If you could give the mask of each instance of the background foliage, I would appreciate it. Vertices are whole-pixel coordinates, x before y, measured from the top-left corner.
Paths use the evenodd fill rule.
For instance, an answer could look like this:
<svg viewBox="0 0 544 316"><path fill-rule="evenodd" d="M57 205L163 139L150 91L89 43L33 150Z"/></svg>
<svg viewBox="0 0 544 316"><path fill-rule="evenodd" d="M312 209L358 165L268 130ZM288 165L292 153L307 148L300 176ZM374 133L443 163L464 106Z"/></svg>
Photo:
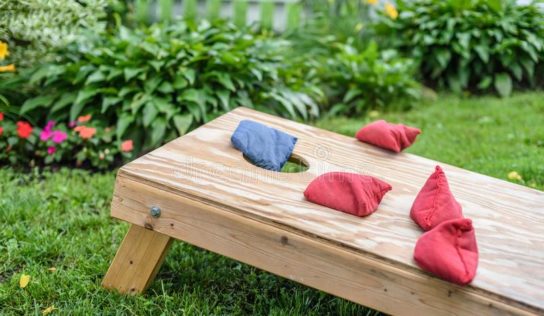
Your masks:
<svg viewBox="0 0 544 316"><path fill-rule="evenodd" d="M102 157L113 164L121 162L118 143L134 139L134 156L147 151L237 106L246 106L293 119L311 121L321 115L362 115L371 110L406 109L419 102L422 89L417 77L432 88L486 92L496 90L503 96L509 95L514 88L534 88L543 86L542 58L544 54L543 13L534 5L517 5L514 1L450 0L430 0L398 1L398 9L388 1L372 0L303 1L287 11L290 21L286 33L278 34L263 25L245 26L247 9L241 0L233 7L233 24L218 19L221 0L210 1L207 8L211 23L195 20L196 0L185 2L186 21L172 21L172 1L157 1L158 17L165 22L149 25L149 1L124 2L115 0L102 0L97 2L28 0L16 2L0 1L3 17L0 22L0 39L7 39L18 70L14 73L0 73L0 111L6 115L3 147L13 151L0 157L1 161L26 162L44 149L38 141L18 140L14 127L18 121L29 121L34 128L35 138L51 119L61 126L70 126L78 116L91 114L97 129L96 138L80 144L72 128L66 128L71 146L56 152L56 159L46 156L48 161L86 166L80 158L88 159L93 166L109 167ZM303 7L309 10L302 25L293 16ZM263 5L264 24L270 24L271 7ZM85 154L70 153L88 148Z"/></svg>
<svg viewBox="0 0 544 316"><path fill-rule="evenodd" d="M12 59L20 68L42 62L44 58L51 57L52 50L63 46L77 38L82 29L91 29L97 32L105 27L104 19L107 11L107 6L110 0L23 0L19 1L5 0L0 0L0 40L8 41L11 46L13 54Z"/></svg>
<svg viewBox="0 0 544 316"><path fill-rule="evenodd" d="M415 69L413 61L410 59L399 57L395 50L380 50L375 42L371 42L363 49L358 49L352 45L351 40L346 43L339 42L331 44L331 52L326 58L320 70L320 76L324 83L324 88L329 97L331 106L329 115L337 114L350 115L361 115L372 109L380 109L407 108L420 98L420 86L414 79Z"/></svg>
<svg viewBox="0 0 544 316"><path fill-rule="evenodd" d="M140 29L131 30L121 26L116 33L89 37L87 41L72 45L64 51L59 61L40 65L27 73L28 82L39 87L37 96L26 101L22 106L19 114L31 117L44 117L58 121L73 121L79 114L90 114L116 128L116 137L133 139L138 148L150 149L178 135L183 134L192 126L200 124L220 113L238 106L256 107L265 111L294 118L305 118L316 117L319 113L318 106L310 96L317 91L283 66L286 62L281 51L288 43L281 40L274 40L266 35L242 31L229 24L218 24L214 26L204 22L198 25L180 23L166 26L158 24Z"/></svg>
<svg viewBox="0 0 544 316"><path fill-rule="evenodd" d="M395 20L384 18L382 24L377 27L385 40L408 55L417 58L420 62L420 72L423 80L431 86L450 89L457 92L462 90L483 91L494 89L502 96L509 96L514 87L533 87L542 83L544 77L543 72L539 70L544 61L544 12L535 4L521 5L513 0L495 0L491 1L477 0L420 0L406 1L398 1L400 16Z"/></svg>

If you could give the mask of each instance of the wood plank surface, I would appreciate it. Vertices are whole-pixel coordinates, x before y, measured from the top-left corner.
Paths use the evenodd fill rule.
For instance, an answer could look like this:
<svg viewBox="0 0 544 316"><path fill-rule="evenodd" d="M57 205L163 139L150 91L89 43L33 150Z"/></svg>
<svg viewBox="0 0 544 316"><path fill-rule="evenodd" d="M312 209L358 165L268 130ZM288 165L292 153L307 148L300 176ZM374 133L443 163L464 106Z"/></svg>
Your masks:
<svg viewBox="0 0 544 316"><path fill-rule="evenodd" d="M361 257L416 274L427 281L429 291L440 281L431 278L417 267L412 257L416 240L422 233L409 217L410 208L417 193L438 162L409 154L394 154L359 142L355 139L243 108L239 108L124 166L119 172L118 181L128 179L235 214L252 219L269 226L291 231L327 246L337 246ZM464 215L473 220L480 253L479 269L472 284L463 288L448 285L457 292L474 293L533 311L544 312L544 206L544 193L517 185L440 163L448 177L452 192L463 207ZM330 171L349 171L375 176L391 184L394 188L384 198L377 212L366 218L359 218L316 205L305 200L302 193L310 181L317 176ZM230 144L230 137L241 119L251 119L282 130L299 138L293 153L309 163L309 170L301 173L282 173L265 170L251 164ZM111 214L134 223L128 212ZM115 193L116 198L123 197Z"/></svg>
<svg viewBox="0 0 544 316"><path fill-rule="evenodd" d="M530 314L530 310L516 304L511 304L498 297L493 297L474 289L468 289L424 275L414 268L400 269L395 264L386 262L299 233L288 228L282 228L266 224L239 214L224 210L128 179L122 178L117 182L112 206L112 215L195 245L266 270L273 273L361 304L395 315L465 315ZM149 205L161 205L161 218L154 218L148 215Z"/></svg>

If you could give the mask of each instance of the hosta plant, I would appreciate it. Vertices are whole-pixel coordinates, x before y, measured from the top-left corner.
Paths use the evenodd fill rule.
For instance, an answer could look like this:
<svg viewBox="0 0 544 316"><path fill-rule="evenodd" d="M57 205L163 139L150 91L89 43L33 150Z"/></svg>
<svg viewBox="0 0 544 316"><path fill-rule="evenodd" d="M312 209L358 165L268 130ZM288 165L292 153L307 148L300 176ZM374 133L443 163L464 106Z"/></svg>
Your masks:
<svg viewBox="0 0 544 316"><path fill-rule="evenodd" d="M544 12L536 3L521 4L514 0L402 0L397 1L400 14L396 19L384 18L377 28L395 47L420 60L420 73L426 83L435 86L448 88L455 91L469 90L474 91L484 91L493 89L503 96L509 95L514 87L533 87L543 83L544 73L540 68L544 62Z"/></svg>
<svg viewBox="0 0 544 316"><path fill-rule="evenodd" d="M155 25L141 29L131 30L121 26L115 34L100 34L68 47L57 62L40 65L26 74L29 83L37 87L39 94L25 101L20 110L20 115L65 122L73 120L83 113L90 114L110 126L116 126L115 135L117 139L129 138L134 140L137 149L150 149L187 131L192 127L205 122L219 114L239 106L251 107L293 118L307 119L318 115L318 107L313 98L317 91L299 78L296 72L283 69L286 63L282 51L288 43L266 35L238 29L230 24L212 25L206 22L195 25L181 22L169 25Z"/></svg>
<svg viewBox="0 0 544 316"><path fill-rule="evenodd" d="M376 43L372 42L363 50L358 49L348 43L333 43L331 52L319 68L321 80L330 99L329 103L333 105L329 113L334 114L339 113L351 115L364 113L371 109L398 108L408 108L420 97L420 86L414 79L415 66L412 60L400 57L395 51L388 50L380 51Z"/></svg>

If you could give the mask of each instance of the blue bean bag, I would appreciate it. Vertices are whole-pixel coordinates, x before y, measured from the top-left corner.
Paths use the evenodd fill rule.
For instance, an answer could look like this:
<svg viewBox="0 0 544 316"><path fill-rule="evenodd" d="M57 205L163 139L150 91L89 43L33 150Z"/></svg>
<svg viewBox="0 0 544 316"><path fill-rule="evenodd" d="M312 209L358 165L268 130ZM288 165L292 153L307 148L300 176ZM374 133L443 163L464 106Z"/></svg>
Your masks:
<svg viewBox="0 0 544 316"><path fill-rule="evenodd" d="M291 155L295 144L298 139L288 134L262 124L248 120L242 120L233 134L231 138L231 143L247 157L253 164L266 169L276 171L280 171Z"/></svg>

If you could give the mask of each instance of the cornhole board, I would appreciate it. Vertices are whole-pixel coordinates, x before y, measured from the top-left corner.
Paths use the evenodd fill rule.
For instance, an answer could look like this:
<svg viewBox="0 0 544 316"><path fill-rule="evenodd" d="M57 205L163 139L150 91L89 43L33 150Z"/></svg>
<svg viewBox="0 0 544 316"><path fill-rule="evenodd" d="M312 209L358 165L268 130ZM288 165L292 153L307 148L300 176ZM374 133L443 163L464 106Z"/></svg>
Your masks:
<svg viewBox="0 0 544 316"><path fill-rule="evenodd" d="M154 278L172 240L178 239L343 298L391 314L419 315L464 314L544 314L544 193L524 187L441 163L448 177L452 191L462 205L465 216L473 220L480 253L477 275L470 285L462 287L439 279L421 270L413 260L413 249L422 232L409 217L410 208L416 195L438 162L407 153L394 154L360 142L355 139L244 108L238 108L122 167L117 176L111 212L112 216L132 224L103 281L103 286L125 293L143 292ZM339 212L306 201L302 193L310 181L319 175L330 171L347 171L370 175L387 181L393 188L383 199L377 211L369 217L361 218ZM249 163L230 143L230 137L242 119L250 119L284 131L299 138L291 158L309 165L309 170L298 173L282 173L265 170Z"/></svg>

